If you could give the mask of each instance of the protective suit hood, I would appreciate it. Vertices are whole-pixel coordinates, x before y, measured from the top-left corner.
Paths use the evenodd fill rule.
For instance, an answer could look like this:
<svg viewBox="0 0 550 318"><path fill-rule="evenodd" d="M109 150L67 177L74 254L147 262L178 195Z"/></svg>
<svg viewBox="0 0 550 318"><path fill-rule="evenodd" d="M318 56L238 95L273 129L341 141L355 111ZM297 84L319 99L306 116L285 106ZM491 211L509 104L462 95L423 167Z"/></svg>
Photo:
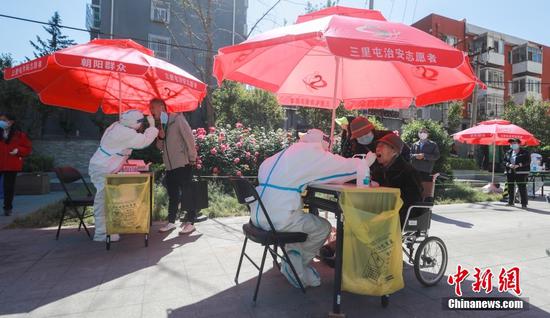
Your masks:
<svg viewBox="0 0 550 318"><path fill-rule="evenodd" d="M141 125L141 121L143 120L144 116L141 111L135 110L130 110L121 114L120 121L120 122L123 126L137 130Z"/></svg>

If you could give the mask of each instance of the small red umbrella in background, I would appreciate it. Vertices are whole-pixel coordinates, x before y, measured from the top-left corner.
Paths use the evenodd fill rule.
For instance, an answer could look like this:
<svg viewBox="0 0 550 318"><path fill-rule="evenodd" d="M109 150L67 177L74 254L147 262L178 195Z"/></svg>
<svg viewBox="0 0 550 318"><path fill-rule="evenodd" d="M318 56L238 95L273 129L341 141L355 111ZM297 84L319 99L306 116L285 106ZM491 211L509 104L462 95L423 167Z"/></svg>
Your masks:
<svg viewBox="0 0 550 318"><path fill-rule="evenodd" d="M511 138L516 138L520 140L522 145L533 146L539 145L540 141L533 135L526 130L505 120L497 119L484 121L475 126L454 134L452 138L456 141L469 144L484 145L493 145L492 183L494 185L495 155L497 145L508 145Z"/></svg>
<svg viewBox="0 0 550 318"><path fill-rule="evenodd" d="M182 112L195 110L206 94L206 85L196 78L178 67L155 57L153 51L131 40L125 39L95 39L88 43L74 46L57 51L49 55L4 70L4 76L7 80L17 78L32 88L39 96L42 103L93 113L101 107L105 114L115 114L131 109L138 109L149 115L149 101L154 98L160 98L165 101L169 112Z"/></svg>
<svg viewBox="0 0 550 318"><path fill-rule="evenodd" d="M466 56L463 52L420 30L404 24L389 22L377 11L335 6L299 17L296 24L274 29L250 38L240 44L221 48L215 58L214 72L219 84L225 79L238 81L276 93L280 104L333 109L331 139L333 135L335 111L342 100L346 109L385 108L407 108L412 104L423 106L451 100L460 100L469 96L479 81L474 74Z"/></svg>

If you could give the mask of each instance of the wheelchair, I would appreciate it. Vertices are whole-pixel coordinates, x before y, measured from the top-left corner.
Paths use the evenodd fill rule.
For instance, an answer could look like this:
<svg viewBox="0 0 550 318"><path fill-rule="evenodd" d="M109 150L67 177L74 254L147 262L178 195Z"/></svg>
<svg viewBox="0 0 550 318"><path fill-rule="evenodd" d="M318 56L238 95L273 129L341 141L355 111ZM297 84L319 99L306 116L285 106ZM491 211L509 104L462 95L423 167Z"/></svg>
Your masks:
<svg viewBox="0 0 550 318"><path fill-rule="evenodd" d="M443 277L448 263L448 254L447 249L444 243L440 238L433 236L429 236L434 196L435 185L438 178L442 180L447 179L439 174L433 174L431 182L422 182L423 188L423 202L416 203L408 208L407 213L402 231L402 236L403 250L408 259L408 263L414 266L415 276L421 284L428 287L436 285ZM411 217L411 211L424 210L419 216Z"/></svg>

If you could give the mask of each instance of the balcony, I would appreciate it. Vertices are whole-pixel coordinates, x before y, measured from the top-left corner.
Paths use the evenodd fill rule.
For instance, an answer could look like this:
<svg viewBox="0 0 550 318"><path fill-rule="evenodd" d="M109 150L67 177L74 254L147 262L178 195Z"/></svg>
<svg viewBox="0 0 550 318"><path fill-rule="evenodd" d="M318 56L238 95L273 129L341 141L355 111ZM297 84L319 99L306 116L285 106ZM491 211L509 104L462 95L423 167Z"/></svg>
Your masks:
<svg viewBox="0 0 550 318"><path fill-rule="evenodd" d="M516 63L512 65L512 73L513 75L525 73L542 74L542 63L540 63L532 61L527 60L522 62Z"/></svg>
<svg viewBox="0 0 550 318"><path fill-rule="evenodd" d="M481 54L480 58L480 62L483 63L500 66L504 66L505 60L504 54L497 53L497 52L490 51L485 53Z"/></svg>
<svg viewBox="0 0 550 318"><path fill-rule="evenodd" d="M527 99L543 100L542 99L542 95L540 93L532 92L521 92L517 93L511 94L513 102L518 105L524 104Z"/></svg>

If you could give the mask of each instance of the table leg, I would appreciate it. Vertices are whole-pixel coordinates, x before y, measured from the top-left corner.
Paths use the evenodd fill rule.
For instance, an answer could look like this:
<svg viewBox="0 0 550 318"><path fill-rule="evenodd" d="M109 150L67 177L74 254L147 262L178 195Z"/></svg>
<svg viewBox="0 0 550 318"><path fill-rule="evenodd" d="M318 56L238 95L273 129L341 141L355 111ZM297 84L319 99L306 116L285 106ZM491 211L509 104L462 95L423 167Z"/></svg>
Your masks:
<svg viewBox="0 0 550 318"><path fill-rule="evenodd" d="M335 268L334 284L333 305L332 311L329 315L329 317L345 317L345 314L341 313L341 296L342 274L343 252L343 230L342 211L339 209L335 214L337 222L336 235Z"/></svg>

